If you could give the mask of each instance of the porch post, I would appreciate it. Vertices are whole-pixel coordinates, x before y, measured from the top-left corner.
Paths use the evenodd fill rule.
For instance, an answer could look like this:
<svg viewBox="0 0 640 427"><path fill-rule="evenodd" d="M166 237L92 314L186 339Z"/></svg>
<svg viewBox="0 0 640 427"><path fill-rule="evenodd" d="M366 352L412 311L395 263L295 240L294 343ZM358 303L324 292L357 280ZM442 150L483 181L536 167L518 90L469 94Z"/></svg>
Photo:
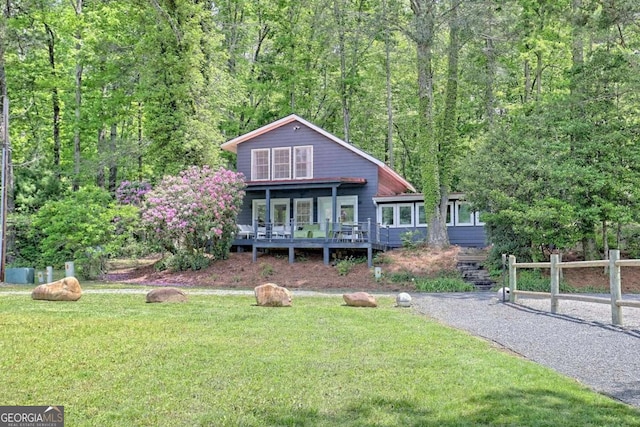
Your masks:
<svg viewBox="0 0 640 427"><path fill-rule="evenodd" d="M337 223L338 214L337 211L337 187L333 185L332 190L332 217L331 222L333 223Z"/></svg>
<svg viewBox="0 0 640 427"><path fill-rule="evenodd" d="M270 224L270 200L271 196L269 187L265 191L265 204L266 202L265 210L265 214L266 218L264 219L265 221L265 228L269 222Z"/></svg>

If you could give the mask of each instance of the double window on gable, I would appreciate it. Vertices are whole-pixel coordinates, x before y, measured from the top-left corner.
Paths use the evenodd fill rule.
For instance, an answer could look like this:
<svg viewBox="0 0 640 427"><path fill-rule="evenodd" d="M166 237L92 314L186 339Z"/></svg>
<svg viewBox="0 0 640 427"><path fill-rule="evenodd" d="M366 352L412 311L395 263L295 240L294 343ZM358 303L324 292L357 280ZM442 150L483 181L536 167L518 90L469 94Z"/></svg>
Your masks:
<svg viewBox="0 0 640 427"><path fill-rule="evenodd" d="M295 147L278 147L270 149L255 149L251 150L251 181L257 181L281 180L300 179L308 179L313 178L313 146L297 146Z"/></svg>

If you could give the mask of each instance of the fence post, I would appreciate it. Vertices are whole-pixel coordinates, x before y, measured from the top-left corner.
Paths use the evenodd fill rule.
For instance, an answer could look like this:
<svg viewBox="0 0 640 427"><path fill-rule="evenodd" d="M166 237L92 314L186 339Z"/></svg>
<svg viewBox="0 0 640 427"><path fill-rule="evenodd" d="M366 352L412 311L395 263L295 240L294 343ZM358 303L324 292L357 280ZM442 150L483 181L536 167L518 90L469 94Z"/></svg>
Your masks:
<svg viewBox="0 0 640 427"><path fill-rule="evenodd" d="M559 265L559 254L552 254L550 258L551 293L551 313L557 313L558 307L558 300L560 277L560 271L561 269Z"/></svg>
<svg viewBox="0 0 640 427"><path fill-rule="evenodd" d="M509 260L508 264L509 268L509 282L510 294L509 298L511 303L516 303L516 295L515 291L517 290L516 267L516 257L513 255L509 255Z"/></svg>
<svg viewBox="0 0 640 427"><path fill-rule="evenodd" d="M621 291L621 270L619 265L616 265L616 261L620 259L620 250L609 250L609 265L610 287L612 318L612 324L617 325L622 325L623 321L622 311L622 307L617 304L617 301L622 298Z"/></svg>

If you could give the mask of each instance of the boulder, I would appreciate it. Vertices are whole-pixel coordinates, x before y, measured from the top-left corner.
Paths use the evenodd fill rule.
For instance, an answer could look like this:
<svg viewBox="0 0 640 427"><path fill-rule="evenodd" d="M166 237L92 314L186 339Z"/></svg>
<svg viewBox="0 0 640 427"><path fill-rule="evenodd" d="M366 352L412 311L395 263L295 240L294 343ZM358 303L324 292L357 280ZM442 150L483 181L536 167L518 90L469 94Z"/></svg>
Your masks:
<svg viewBox="0 0 640 427"><path fill-rule="evenodd" d="M356 293L343 294L343 298L346 304L346 305L356 307L377 307L377 302L375 297L365 292L354 292Z"/></svg>
<svg viewBox="0 0 640 427"><path fill-rule="evenodd" d="M402 307L409 307L411 306L412 298L409 293L404 292L402 292L398 294L396 298L396 302L397 306Z"/></svg>
<svg viewBox="0 0 640 427"><path fill-rule="evenodd" d="M152 290L146 294L146 302L149 303L176 302L187 302L187 295L182 291L178 289L174 288L158 288Z"/></svg>
<svg viewBox="0 0 640 427"><path fill-rule="evenodd" d="M53 282L39 285L33 290L31 295L33 300L64 301L77 301L82 296L82 290L78 281L75 277L66 277L66 278Z"/></svg>
<svg viewBox="0 0 640 427"><path fill-rule="evenodd" d="M289 290L285 288L272 283L265 283L265 284L255 287L254 290L258 307L259 306L276 307L292 306L292 296Z"/></svg>

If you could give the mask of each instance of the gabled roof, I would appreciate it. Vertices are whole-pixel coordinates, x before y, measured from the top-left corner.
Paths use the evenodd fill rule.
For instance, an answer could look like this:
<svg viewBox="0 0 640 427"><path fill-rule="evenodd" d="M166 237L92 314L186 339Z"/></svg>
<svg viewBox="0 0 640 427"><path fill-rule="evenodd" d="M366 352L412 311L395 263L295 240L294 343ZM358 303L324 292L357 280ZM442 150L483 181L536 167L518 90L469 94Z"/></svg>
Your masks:
<svg viewBox="0 0 640 427"><path fill-rule="evenodd" d="M390 187L398 190L402 189L415 192L415 188L397 173L383 162L370 155L319 127L309 122L294 114L292 114L283 118L250 132L235 138L222 144L221 148L230 152L237 153L237 145L290 123L296 121L360 156L377 165L379 169L379 176L388 178L394 183Z"/></svg>

